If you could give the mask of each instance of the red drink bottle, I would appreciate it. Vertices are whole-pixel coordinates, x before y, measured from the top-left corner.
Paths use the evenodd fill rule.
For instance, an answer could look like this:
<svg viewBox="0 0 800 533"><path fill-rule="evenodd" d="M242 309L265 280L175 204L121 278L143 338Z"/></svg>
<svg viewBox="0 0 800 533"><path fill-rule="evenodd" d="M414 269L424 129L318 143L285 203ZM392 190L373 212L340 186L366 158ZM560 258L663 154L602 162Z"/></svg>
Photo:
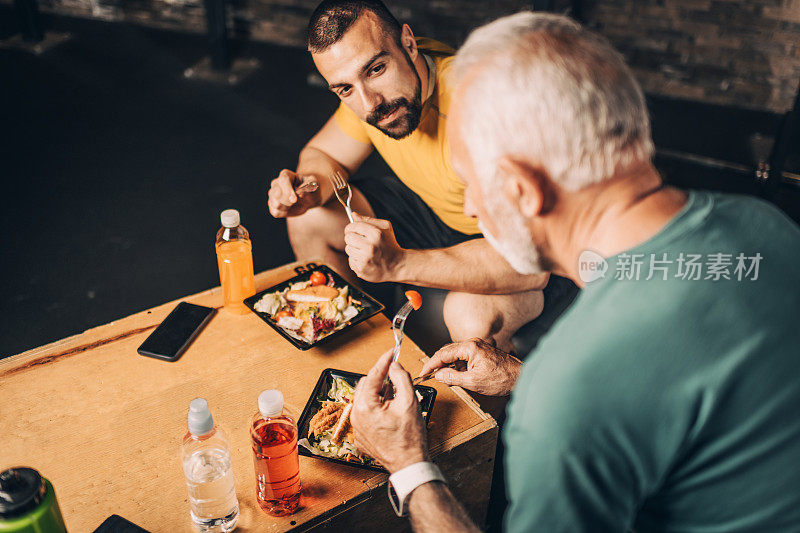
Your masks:
<svg viewBox="0 0 800 533"><path fill-rule="evenodd" d="M284 402L282 393L277 390L267 390L260 394L258 400L259 409L254 416L251 426L251 434L254 457L256 480L257 500L260 507L268 514L275 516L283 516L294 513L299 505L301 490L299 474L298 441L298 429L295 421L283 412Z"/></svg>

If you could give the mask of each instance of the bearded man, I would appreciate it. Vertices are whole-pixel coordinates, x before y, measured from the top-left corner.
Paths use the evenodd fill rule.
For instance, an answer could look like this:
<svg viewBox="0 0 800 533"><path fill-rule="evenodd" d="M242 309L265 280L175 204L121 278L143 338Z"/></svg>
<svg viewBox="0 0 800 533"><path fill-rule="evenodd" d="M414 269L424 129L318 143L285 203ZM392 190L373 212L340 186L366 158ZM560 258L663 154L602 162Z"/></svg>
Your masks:
<svg viewBox="0 0 800 533"><path fill-rule="evenodd" d="M446 125L453 91L449 79L453 50L437 41L415 37L408 24L401 25L379 0L326 0L317 7L309 22L308 47L315 64L330 89L342 101L334 114L301 151L296 169L284 169L270 185L268 206L273 217L286 217L290 242L298 260L320 259L351 280L357 277L370 282L394 282L448 290L442 314L453 341L479 337L508 350L512 350L511 337L519 327L540 315L543 304L542 288L548 283L548 274L517 273L481 236L476 220L464 214L464 185L449 165ZM357 213L352 224L335 198L328 177L337 173L347 181L375 149L397 176L370 176L353 183L351 208ZM314 193L295 192L306 183L319 184Z"/></svg>

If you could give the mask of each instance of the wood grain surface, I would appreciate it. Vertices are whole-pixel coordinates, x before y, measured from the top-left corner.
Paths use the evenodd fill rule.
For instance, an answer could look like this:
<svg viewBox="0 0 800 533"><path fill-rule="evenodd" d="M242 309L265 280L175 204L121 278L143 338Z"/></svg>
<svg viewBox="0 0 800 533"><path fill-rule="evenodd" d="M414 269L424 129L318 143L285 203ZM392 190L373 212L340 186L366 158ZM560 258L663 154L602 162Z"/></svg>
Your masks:
<svg viewBox="0 0 800 533"><path fill-rule="evenodd" d="M315 349L298 351L254 314L235 315L221 309L178 361L171 363L137 355L136 349L176 304L177 300L0 361L0 471L16 465L36 468L53 483L69 531L90 532L112 514L118 514L151 531L192 531L180 453L189 402L196 397L207 398L215 421L228 433L241 512L238 531L278 531L306 529L347 512L374 494L385 500L385 475L300 456L301 477L304 489L300 511L288 517L275 518L264 515L255 502L253 461L248 431L259 392L273 387L283 391L289 411L298 417L323 369L330 368L366 373L381 353L394 346L389 321L380 314ZM471 440L485 442L467 461L475 464L458 475L461 484L474 475L486 492L477 495L476 506L488 499L487 470L490 482L496 425L463 390L428 381L438 391L428 436L433 454L446 457ZM403 343L400 361L415 376L426 356L410 340ZM257 291L294 276L292 264L256 275ZM220 308L222 298L218 287L180 300ZM391 516L370 518L394 521L401 529L406 523Z"/></svg>

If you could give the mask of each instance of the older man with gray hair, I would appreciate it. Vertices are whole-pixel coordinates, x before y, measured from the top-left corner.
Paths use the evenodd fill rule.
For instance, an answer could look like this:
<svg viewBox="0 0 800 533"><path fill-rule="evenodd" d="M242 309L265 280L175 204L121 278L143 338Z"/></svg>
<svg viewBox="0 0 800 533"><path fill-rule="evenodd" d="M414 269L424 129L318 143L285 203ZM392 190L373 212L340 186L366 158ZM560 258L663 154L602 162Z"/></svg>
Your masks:
<svg viewBox="0 0 800 533"><path fill-rule="evenodd" d="M466 184L467 212L479 218L488 239L520 273L551 271L567 276L583 287L583 293L524 363L479 340L445 346L422 368L422 375L435 370L438 381L497 396L513 392L503 433L509 506L504 523L509 531L800 531L800 330L797 326L800 279L800 229L771 205L752 198L696 191L687 192L664 186L651 161L653 147L643 94L622 59L606 41L562 16L522 13L493 22L475 31L456 55L457 90L448 123L453 167ZM356 390L352 419L357 445L389 469L397 511L409 513L416 531L475 530L475 526L447 487L445 478L429 460L423 425L409 375L385 353ZM393 400L381 402L381 382L387 373L396 388ZM467 361L464 371L449 367L458 360Z"/></svg>

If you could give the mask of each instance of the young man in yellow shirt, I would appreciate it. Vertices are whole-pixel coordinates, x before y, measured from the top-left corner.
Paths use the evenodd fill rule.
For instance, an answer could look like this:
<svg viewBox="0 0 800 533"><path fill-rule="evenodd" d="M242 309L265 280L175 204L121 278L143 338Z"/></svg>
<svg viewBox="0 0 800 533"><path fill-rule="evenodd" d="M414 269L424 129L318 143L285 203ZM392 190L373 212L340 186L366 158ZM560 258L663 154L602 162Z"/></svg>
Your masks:
<svg viewBox="0 0 800 533"><path fill-rule="evenodd" d="M416 38L408 25L399 23L379 0L325 0L317 7L309 23L308 46L318 70L342 102L336 112L302 150L296 170L285 169L271 182L268 205L273 217L286 217L291 244L298 260L321 259L346 276L357 276L370 282L397 282L449 290L444 306L444 319L453 341L479 337L493 342L506 351L514 350L510 338L520 326L540 315L543 303L542 288L547 284L548 274L519 274L481 236L477 221L464 213L464 185L451 168L445 129L452 91L448 79L452 49L429 39ZM334 196L328 177L337 171L348 180L375 148L398 177L370 177L354 183L352 207L356 214L352 224ZM295 193L296 188L312 180L320 185L314 193Z"/></svg>

